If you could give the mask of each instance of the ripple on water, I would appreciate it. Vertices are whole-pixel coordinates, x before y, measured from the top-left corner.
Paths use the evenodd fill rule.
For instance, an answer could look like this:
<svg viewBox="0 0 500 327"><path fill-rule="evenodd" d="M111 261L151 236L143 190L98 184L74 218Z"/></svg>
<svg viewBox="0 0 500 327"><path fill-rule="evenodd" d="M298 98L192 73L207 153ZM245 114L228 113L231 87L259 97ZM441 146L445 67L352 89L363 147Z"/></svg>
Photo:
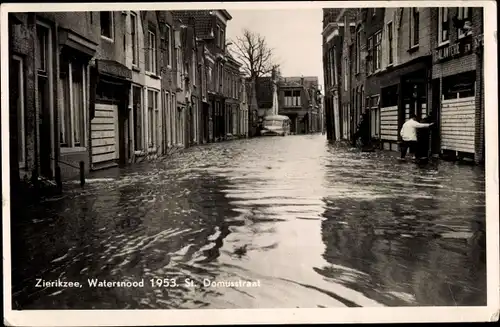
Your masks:
<svg viewBox="0 0 500 327"><path fill-rule="evenodd" d="M484 263L480 262L470 241L477 233L472 220L485 221L484 172L468 167L457 167L443 163L424 170L410 164L397 164L393 155L362 153L328 145L322 136L292 136L284 138L265 138L213 144L190 149L165 161L142 164L116 171L111 179L103 173L89 180L83 191L74 185L64 198L42 204L25 215L31 219L19 224L12 238L20 253L13 259L14 279L13 293L23 308L273 308L363 306L440 305L484 305L485 283ZM132 290L81 289L77 291L36 290L29 284L30 276L41 274L47 279L84 280L90 276L108 280L190 278L197 285L192 288L184 286L168 290L150 286ZM255 288L204 288L203 281L240 280L260 280L262 286Z"/></svg>

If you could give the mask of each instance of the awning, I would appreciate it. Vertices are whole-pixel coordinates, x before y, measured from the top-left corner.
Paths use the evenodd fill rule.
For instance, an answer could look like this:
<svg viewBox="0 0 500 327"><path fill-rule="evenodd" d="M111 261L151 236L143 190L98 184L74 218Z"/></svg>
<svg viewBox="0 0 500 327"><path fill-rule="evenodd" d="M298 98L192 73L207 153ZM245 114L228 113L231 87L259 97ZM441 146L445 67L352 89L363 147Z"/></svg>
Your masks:
<svg viewBox="0 0 500 327"><path fill-rule="evenodd" d="M112 60L107 60L99 59L95 61L96 68L99 75L106 75L117 79L130 80L132 79L132 73L131 69L120 63Z"/></svg>
<svg viewBox="0 0 500 327"><path fill-rule="evenodd" d="M414 73L421 70L425 70L430 68L432 63L432 55L420 57L405 63L388 69L384 71L371 76L366 79L366 89L370 89L371 84L374 86L378 84L380 88L384 88L391 85L398 84L403 76Z"/></svg>
<svg viewBox="0 0 500 327"><path fill-rule="evenodd" d="M68 50L70 50L77 55L81 55L85 57L89 60L95 55L98 44L83 37L79 35L68 29L60 28L59 31L59 44Z"/></svg>

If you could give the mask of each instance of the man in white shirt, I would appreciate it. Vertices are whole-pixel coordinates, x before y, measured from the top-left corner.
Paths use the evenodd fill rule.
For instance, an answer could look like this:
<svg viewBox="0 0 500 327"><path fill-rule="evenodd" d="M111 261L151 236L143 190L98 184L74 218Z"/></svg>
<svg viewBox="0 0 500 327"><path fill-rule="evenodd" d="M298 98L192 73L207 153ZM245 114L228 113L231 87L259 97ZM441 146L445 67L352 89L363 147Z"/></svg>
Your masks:
<svg viewBox="0 0 500 327"><path fill-rule="evenodd" d="M402 138L402 143L400 147L401 153L401 159L405 159L407 151L409 148L411 153L414 155L416 154L417 140L417 128L427 128L433 125L433 123L419 123L416 119L416 114L411 114L409 120L404 123L401 129L400 134Z"/></svg>

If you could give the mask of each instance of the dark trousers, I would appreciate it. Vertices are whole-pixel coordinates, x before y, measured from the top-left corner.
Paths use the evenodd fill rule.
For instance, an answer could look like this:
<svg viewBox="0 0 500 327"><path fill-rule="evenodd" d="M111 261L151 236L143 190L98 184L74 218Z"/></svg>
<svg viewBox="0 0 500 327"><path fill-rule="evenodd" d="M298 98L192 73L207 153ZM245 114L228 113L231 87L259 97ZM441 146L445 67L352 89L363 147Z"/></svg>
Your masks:
<svg viewBox="0 0 500 327"><path fill-rule="evenodd" d="M418 142L416 141L403 141L400 146L401 153L401 157L402 159L405 158L408 150L409 149L411 154L416 154Z"/></svg>

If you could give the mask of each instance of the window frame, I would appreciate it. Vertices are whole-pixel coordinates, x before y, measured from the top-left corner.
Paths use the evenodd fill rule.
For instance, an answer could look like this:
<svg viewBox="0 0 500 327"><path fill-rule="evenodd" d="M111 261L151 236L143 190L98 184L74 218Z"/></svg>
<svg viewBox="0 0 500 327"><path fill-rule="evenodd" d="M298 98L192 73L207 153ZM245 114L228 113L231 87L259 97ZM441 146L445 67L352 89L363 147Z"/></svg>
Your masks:
<svg viewBox="0 0 500 327"><path fill-rule="evenodd" d="M374 68L374 72L379 72L382 68L382 30L380 30L373 35L374 39L374 44L373 49L374 59L376 56L376 60L374 60L374 64L375 64Z"/></svg>
<svg viewBox="0 0 500 327"><path fill-rule="evenodd" d="M374 40L373 35L367 39L368 47L367 45L368 54L371 58L371 60L368 60L367 63L368 67L367 72L368 75L370 75L374 73L374 53L373 55L374 47Z"/></svg>
<svg viewBox="0 0 500 327"><path fill-rule="evenodd" d="M112 11L100 11L100 15L103 13L104 12L108 12L110 16L109 25L110 36L107 36L103 34L102 23L102 17L100 16L100 20L101 28L100 34L101 38L113 43L114 41L115 34L114 27L114 12Z"/></svg>
<svg viewBox="0 0 500 327"><path fill-rule="evenodd" d="M457 18L461 20L468 20L472 22L472 7L458 7L457 10ZM472 34L472 30L470 30L464 33L463 29L458 28L457 31L458 39L461 39Z"/></svg>
<svg viewBox="0 0 500 327"><path fill-rule="evenodd" d="M361 30L360 28L357 32L356 30L356 74L359 74L361 70Z"/></svg>
<svg viewBox="0 0 500 327"><path fill-rule="evenodd" d="M18 138L17 142L18 152L18 160L19 168L22 169L26 168L26 141L25 118L26 114L25 109L25 100L24 87L25 83L24 74L24 59L20 56L14 54L12 57L12 60L17 61L19 65L19 69L16 73L18 76L19 101L19 105L17 115L17 123Z"/></svg>
<svg viewBox="0 0 500 327"><path fill-rule="evenodd" d="M388 59L387 66L390 67L394 65L394 51L393 47L394 35L394 26L393 21L389 21L386 25L387 31L388 51Z"/></svg>
<svg viewBox="0 0 500 327"><path fill-rule="evenodd" d="M348 91L348 69L349 65L348 62L348 58L346 57L344 57L344 87L344 91Z"/></svg>
<svg viewBox="0 0 500 327"><path fill-rule="evenodd" d="M447 7L439 7L438 10L438 46L442 46L450 43L450 27L449 12L449 8ZM447 23L447 37L445 41L443 38L443 30L444 32L443 25ZM443 19L446 18L446 21Z"/></svg>
<svg viewBox="0 0 500 327"><path fill-rule="evenodd" d="M191 60L192 62L192 84L195 88L197 85L197 67L198 69L196 62L197 62L196 57L196 53L197 52L193 51Z"/></svg>
<svg viewBox="0 0 500 327"><path fill-rule="evenodd" d="M87 98L88 65L75 63L70 60L64 63L61 59L61 65L67 65L67 77L60 81L63 86L62 102L62 107L60 107L59 118L60 128L59 132L67 137L64 143L61 143L60 137L58 137L59 146L62 152L74 150L83 150L87 148L88 126L87 119L88 115L87 111L88 107ZM82 76L81 83L81 110L82 110L80 119L82 119L83 123L82 129L80 131L80 141L78 145L75 141L75 127L78 117L76 117L74 101L75 101L74 94L75 90L73 87L73 69L75 64L81 67L81 72ZM65 131L67 127L69 131Z"/></svg>
<svg viewBox="0 0 500 327"><path fill-rule="evenodd" d="M147 31L148 35L148 59L149 57L148 63L150 67L146 67L146 72L155 75L157 74L157 46L156 31L155 31L150 28L149 27Z"/></svg>
<svg viewBox="0 0 500 327"><path fill-rule="evenodd" d="M165 24L166 30L165 37L166 49L165 49L167 52L167 68L170 69L172 68L172 28L169 24Z"/></svg>
<svg viewBox="0 0 500 327"><path fill-rule="evenodd" d="M219 48L220 48L221 39L220 35L221 37L221 26L218 24L216 24L216 43Z"/></svg>
<svg viewBox="0 0 500 327"><path fill-rule="evenodd" d="M132 53L132 66L137 67L139 67L139 40L138 25L139 27L138 20L138 15L134 12L130 12L131 35L132 43L131 41Z"/></svg>
<svg viewBox="0 0 500 327"><path fill-rule="evenodd" d="M155 149L158 145L159 142L158 137L158 131L156 131L157 119L157 115L159 115L158 101L159 91L152 88L147 88L147 105L146 103L147 110L147 149ZM150 108L150 100L152 105ZM151 99L151 95L153 95L152 100Z"/></svg>
<svg viewBox="0 0 500 327"><path fill-rule="evenodd" d="M414 49L419 47L420 35L419 31L420 25L420 11L419 7L410 7L410 28L409 39L410 49Z"/></svg>

